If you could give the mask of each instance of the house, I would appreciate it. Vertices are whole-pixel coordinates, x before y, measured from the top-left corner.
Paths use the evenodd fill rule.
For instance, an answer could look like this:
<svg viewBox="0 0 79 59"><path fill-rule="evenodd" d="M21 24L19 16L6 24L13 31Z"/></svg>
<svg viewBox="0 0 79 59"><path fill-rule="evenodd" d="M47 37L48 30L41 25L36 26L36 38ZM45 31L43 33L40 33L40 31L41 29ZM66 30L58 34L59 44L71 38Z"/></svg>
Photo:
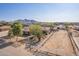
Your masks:
<svg viewBox="0 0 79 59"><path fill-rule="evenodd" d="M56 27L58 29L63 29L64 31L65 27L65 26L61 24Z"/></svg>

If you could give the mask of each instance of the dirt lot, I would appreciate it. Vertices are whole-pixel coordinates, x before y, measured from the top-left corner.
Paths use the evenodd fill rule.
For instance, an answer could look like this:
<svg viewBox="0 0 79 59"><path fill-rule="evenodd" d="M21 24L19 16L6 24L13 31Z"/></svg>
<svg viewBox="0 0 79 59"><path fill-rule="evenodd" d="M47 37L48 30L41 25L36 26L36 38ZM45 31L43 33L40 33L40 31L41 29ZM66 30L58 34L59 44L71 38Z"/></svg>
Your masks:
<svg viewBox="0 0 79 59"><path fill-rule="evenodd" d="M23 48L26 46L22 45L21 46L16 48L12 46L10 46L12 45L6 42L7 39L3 39L2 37L6 36L8 32L9 31L4 31L0 32L0 56L19 56L32 55L32 54L25 49Z"/></svg>
<svg viewBox="0 0 79 59"><path fill-rule="evenodd" d="M9 31L4 31L0 32L0 37L6 36L8 32Z"/></svg>
<svg viewBox="0 0 79 59"><path fill-rule="evenodd" d="M2 49L0 49L0 56L27 56L28 55L29 56L33 54L31 53L25 49L24 50L24 46L17 47L17 48L10 46L7 47Z"/></svg>
<svg viewBox="0 0 79 59"><path fill-rule="evenodd" d="M38 50L45 51L55 54L62 55L75 55L74 52L73 48L71 44L71 42L66 31L62 30L57 31L59 32L53 33L55 34L50 37L50 39ZM26 49L23 48L26 46L22 45L19 47L15 48L11 46L3 47L5 48L0 49L0 55L4 55L9 56L13 55L16 56L20 56L23 55L21 56L25 55L23 56L28 55L28 56L33 54L31 53ZM0 36L4 36L7 35L7 32L0 32Z"/></svg>
<svg viewBox="0 0 79 59"><path fill-rule="evenodd" d="M67 32L63 30L60 30L53 35L45 44L43 44L45 45L38 50L44 51L48 51L48 52L60 55L74 55L74 51L69 38Z"/></svg>

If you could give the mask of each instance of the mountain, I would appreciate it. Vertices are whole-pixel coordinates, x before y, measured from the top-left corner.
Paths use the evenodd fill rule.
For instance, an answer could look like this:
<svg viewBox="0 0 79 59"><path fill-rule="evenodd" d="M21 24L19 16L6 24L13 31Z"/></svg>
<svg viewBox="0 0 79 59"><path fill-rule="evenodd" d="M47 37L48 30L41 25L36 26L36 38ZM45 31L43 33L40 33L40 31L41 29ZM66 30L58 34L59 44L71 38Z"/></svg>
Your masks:
<svg viewBox="0 0 79 59"><path fill-rule="evenodd" d="M26 19L21 20L23 19L18 19L20 20L16 20L18 21L25 25L28 25L36 23L38 21Z"/></svg>

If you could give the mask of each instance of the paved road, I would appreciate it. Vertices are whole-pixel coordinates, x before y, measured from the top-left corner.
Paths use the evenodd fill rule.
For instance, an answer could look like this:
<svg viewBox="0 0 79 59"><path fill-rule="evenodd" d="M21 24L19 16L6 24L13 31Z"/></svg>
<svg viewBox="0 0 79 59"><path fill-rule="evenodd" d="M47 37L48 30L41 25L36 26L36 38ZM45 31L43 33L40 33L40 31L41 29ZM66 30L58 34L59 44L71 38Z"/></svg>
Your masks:
<svg viewBox="0 0 79 59"><path fill-rule="evenodd" d="M69 38L68 35L68 33L67 32L63 30L60 30L57 32L52 36L50 38L44 45L45 46L42 46L39 50L43 51L47 51L55 54L62 55L74 55L74 51Z"/></svg>

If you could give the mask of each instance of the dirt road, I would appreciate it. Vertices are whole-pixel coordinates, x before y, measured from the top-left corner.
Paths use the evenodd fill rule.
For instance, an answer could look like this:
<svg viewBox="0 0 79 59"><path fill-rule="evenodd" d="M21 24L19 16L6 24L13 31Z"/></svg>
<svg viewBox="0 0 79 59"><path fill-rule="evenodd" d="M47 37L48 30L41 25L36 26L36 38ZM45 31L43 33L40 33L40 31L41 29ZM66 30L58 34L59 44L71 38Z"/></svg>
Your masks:
<svg viewBox="0 0 79 59"><path fill-rule="evenodd" d="M61 30L60 30L57 32L52 36L50 38L44 45L45 46L43 46L38 50L45 51L56 54L61 55L74 55L74 51L72 46L71 43L70 39L69 39L67 31Z"/></svg>
<svg viewBox="0 0 79 59"><path fill-rule="evenodd" d="M2 37L8 35L8 31L4 31L0 32L0 37Z"/></svg>

